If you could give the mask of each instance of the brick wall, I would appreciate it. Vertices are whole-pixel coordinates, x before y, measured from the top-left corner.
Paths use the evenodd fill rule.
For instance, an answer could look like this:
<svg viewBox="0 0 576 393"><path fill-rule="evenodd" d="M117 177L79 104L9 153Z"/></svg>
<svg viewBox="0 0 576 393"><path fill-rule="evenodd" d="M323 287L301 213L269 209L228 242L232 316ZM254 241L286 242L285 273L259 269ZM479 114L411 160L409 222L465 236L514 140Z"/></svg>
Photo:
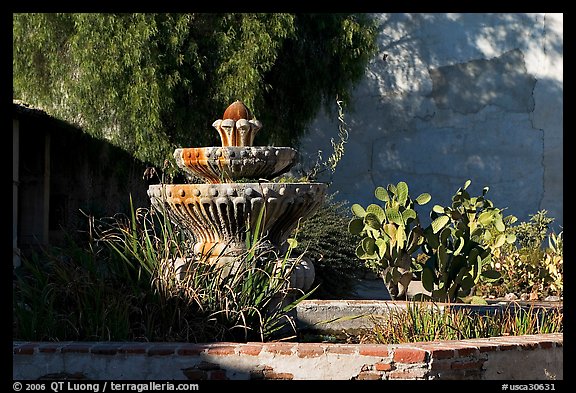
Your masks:
<svg viewBox="0 0 576 393"><path fill-rule="evenodd" d="M457 341L443 341L403 344L344 344L283 342L271 343L221 343L201 344L179 343L89 342L13 342L13 379L161 380L394 380L490 380L499 379L530 380L563 379L563 333L513 336Z"/></svg>

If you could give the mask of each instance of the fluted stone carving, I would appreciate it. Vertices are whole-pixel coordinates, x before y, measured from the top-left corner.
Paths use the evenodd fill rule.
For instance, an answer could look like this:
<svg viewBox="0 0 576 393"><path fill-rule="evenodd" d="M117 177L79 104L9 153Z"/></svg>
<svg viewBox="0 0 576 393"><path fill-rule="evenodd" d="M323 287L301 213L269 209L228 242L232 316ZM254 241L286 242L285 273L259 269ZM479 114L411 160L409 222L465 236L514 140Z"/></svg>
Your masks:
<svg viewBox="0 0 576 393"><path fill-rule="evenodd" d="M152 185L149 189L149 195L154 205L159 208L165 207L173 220L192 232L196 241L194 248L194 253L216 257L220 255L238 254L244 251L247 228L255 228L261 208L264 208L261 225L262 232L273 245L280 246L285 242L296 227L299 219L306 219L317 210L323 201L325 190L324 184L288 183L232 183L228 184L202 184Z"/></svg>
<svg viewBox="0 0 576 393"><path fill-rule="evenodd" d="M223 119L218 119L213 123L213 127L219 132L223 147L228 146L252 146L256 133L260 130L262 126L261 122L253 118L252 114L244 104L240 101L236 101L227 108L223 115Z"/></svg>
<svg viewBox="0 0 576 393"><path fill-rule="evenodd" d="M252 179L272 179L289 170L294 164L297 151L288 147L250 147L228 146L226 147L180 148L175 150L174 155L177 164L181 169L190 174L203 179L207 182L213 184L230 182L245 178Z"/></svg>

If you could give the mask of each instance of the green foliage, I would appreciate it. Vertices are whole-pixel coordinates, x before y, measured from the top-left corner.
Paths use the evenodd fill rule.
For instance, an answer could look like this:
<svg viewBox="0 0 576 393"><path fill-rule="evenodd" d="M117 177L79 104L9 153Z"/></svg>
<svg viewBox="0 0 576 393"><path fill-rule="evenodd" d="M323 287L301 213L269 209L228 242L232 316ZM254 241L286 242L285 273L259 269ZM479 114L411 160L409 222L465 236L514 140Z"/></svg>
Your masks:
<svg viewBox="0 0 576 393"><path fill-rule="evenodd" d="M430 214L432 221L430 225L425 231L426 242L423 243L423 251L430 257L422 267L421 277L423 288L432 293L431 298L438 301L478 300L470 297L474 287L481 281L496 281L500 276L497 271L485 269L491 264L492 253L491 249L496 249L507 243L513 243L516 236L506 233L506 227L516 219L512 216L504 217L501 209L495 207L486 197L489 188L485 186L480 196L471 197L467 190L470 183L469 179L453 196L451 206L443 207L435 204Z"/></svg>
<svg viewBox="0 0 576 393"><path fill-rule="evenodd" d="M353 85L363 76L365 66L376 50L374 21L366 14L209 13L169 14L139 13L104 14L92 13L22 13L13 15L13 75L14 97L43 108L50 114L80 126L89 133L109 140L132 153L141 160L162 167L165 159L172 160L173 148L185 146L212 146L219 143L217 134L211 125L232 101L241 99L263 123L268 131L257 134L258 144L293 145L324 103L329 110L328 102L336 95L346 100Z"/></svg>
<svg viewBox="0 0 576 393"><path fill-rule="evenodd" d="M419 277L424 288L430 294L417 294L415 299L432 299L436 301L451 302L459 301L472 303L485 302L482 298L473 295L475 287L482 283L498 281L500 274L496 269L489 269L494 255L498 255L501 249L515 242L517 237L508 230L516 219L513 215L504 217L502 209L496 208L486 196L489 188L485 186L481 195L473 197L466 191L471 183L469 179L454 195L450 206L434 205L430 213L431 224L423 230L413 203L423 205L431 201L431 196L425 192L412 201L408 192L408 185L404 182L376 188L375 195L378 200L385 202L384 207L371 203L366 209L355 203L351 209L356 217L349 222L348 232L361 237L356 253L358 258L365 261L368 266L382 275L390 293L394 299L404 295L407 287L414 276ZM424 252L415 256L418 251Z"/></svg>
<svg viewBox="0 0 576 393"><path fill-rule="evenodd" d="M298 254L303 253L313 261L315 272L315 285L319 285L313 296L322 299L336 299L349 298L352 293L353 286L355 279L363 273L364 267L359 267L355 260L355 243L356 239L347 229L348 222L351 218L347 203L343 201L336 201L333 194L327 197L324 203L315 214L300 224L297 234L298 246L295 250Z"/></svg>
<svg viewBox="0 0 576 393"><path fill-rule="evenodd" d="M476 290L486 296L501 297L508 293L514 293L518 295L530 294L530 299L534 300L551 295L561 297L563 293L563 231L558 234L550 231L549 226L555 220L547 216L547 210L541 210L532 216L529 221L521 223L508 229L509 234L516 237L516 242L506 245L493 254L492 268L500 272L502 276L498 281L479 286Z"/></svg>
<svg viewBox="0 0 576 393"><path fill-rule="evenodd" d="M424 241L424 233L414 207L414 203L421 205L428 203L431 198L429 194L421 194L414 201L409 197L408 186L405 182L400 182L396 185L389 184L386 189L382 187L376 188L375 193L376 198L384 203L383 207L372 203L365 209L356 203L350 208L355 216L349 223L348 228L350 233L361 237L360 243L356 249L356 256L365 261L369 267L381 273L391 295L394 299L405 298L407 288L412 278L412 266L415 262L414 254L420 247Z"/></svg>
<svg viewBox="0 0 576 393"><path fill-rule="evenodd" d="M65 249L55 249L35 259L26 260L16 277L13 308L15 322L13 337L22 340L57 340L174 341L195 342L265 340L282 339L295 330L290 312L300 300L309 295L290 287L290 277L294 264L288 260L291 251L280 257L263 246L257 237L250 237L254 241L247 253L233 260L233 269L226 263L208 263L204 260L191 257L190 239L161 215L147 209L139 208L130 217L120 216L108 219L94 220L90 232L96 236L90 240L89 247L80 247L75 244Z"/></svg>

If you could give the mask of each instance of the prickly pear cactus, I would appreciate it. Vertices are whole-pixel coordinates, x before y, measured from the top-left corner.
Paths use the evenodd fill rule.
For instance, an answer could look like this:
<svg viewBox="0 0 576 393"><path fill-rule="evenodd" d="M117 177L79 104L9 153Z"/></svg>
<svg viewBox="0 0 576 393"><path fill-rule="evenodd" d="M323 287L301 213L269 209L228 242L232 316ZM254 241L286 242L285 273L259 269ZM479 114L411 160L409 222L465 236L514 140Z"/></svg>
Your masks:
<svg viewBox="0 0 576 393"><path fill-rule="evenodd" d="M396 185L390 184L386 188L376 187L375 196L384 205L371 204L365 208L358 204L352 205L351 210L355 216L349 223L349 232L362 237L356 249L357 257L365 261L368 266L379 273L383 278L389 292L393 299L405 299L408 286L412 278L415 259L413 255L421 246L425 240L424 233L419 221L417 213L414 209L414 204L424 205L430 201L431 197L428 193L421 194L414 200L410 199L408 185L404 182L400 182Z"/></svg>
<svg viewBox="0 0 576 393"><path fill-rule="evenodd" d="M422 248L429 257L421 272L422 287L431 293L430 297L434 300L448 302L461 301L474 302L481 301L472 296L474 286L481 280L488 282L497 280L500 276L497 271L485 268L490 265L493 249L499 247L505 243L513 243L515 239L514 235L506 234L506 222L512 221L513 216L504 218L501 209L495 207L491 201L485 198L488 187L484 188L481 196L471 197L467 191L470 179L453 195L451 206L445 207L435 205L430 214L433 222L424 231L425 241Z"/></svg>

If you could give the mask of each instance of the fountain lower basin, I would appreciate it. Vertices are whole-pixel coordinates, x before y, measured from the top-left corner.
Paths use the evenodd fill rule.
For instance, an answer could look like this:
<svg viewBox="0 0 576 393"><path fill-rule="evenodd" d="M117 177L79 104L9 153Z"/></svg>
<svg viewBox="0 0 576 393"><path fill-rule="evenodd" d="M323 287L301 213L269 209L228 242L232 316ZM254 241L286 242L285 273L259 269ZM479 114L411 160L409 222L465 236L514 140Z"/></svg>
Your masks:
<svg viewBox="0 0 576 393"><path fill-rule="evenodd" d="M148 194L154 207L167 213L172 221L188 230L194 237L194 254L215 258L225 256L237 256L246 251L246 237L250 230L256 228L260 218L259 226L263 236L276 250L281 250L301 219L304 220L313 214L323 202L327 187L325 183L223 183L219 184L165 184L149 186ZM263 208L262 218L259 214Z"/></svg>

